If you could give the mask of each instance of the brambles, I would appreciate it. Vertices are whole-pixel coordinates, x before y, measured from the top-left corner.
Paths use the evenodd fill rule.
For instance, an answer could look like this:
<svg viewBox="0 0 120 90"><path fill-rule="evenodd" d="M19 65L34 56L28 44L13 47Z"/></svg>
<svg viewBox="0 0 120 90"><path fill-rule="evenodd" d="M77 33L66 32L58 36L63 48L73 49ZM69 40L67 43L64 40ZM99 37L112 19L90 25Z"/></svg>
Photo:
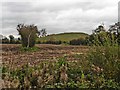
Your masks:
<svg viewBox="0 0 120 90"><path fill-rule="evenodd" d="M100 79L97 75L96 79L98 79L98 82L95 82L96 86L98 86L101 82L100 80L102 79L102 80L103 85L100 87L106 87L105 85L107 85L107 87L116 87L118 86L115 86L120 84L120 75L119 77L120 71L120 60L119 55L120 49L117 35L120 34L114 30L113 29L110 29L111 31L109 32L104 32L106 31L100 32L95 33L97 34L93 34L91 38L93 39L92 44L93 42L93 46L91 46L90 51L88 54L88 56L87 61L88 59L90 63L91 61L92 66L92 70L99 75L102 74L100 75L104 76ZM104 77L105 79L106 77L107 81L103 81L103 79L102 78ZM113 31L111 30L115 31L114 33L111 32Z"/></svg>
<svg viewBox="0 0 120 90"><path fill-rule="evenodd" d="M38 66L32 66L32 67L28 64L24 66L24 67L20 69L17 69L14 71L11 72L15 72L17 73L13 73L7 74L9 72L7 71L5 72L6 74L3 79L5 80L3 81L10 83L9 89L10 88L12 88L12 83L13 85L15 84L14 88L23 88L27 89L32 88L112 88L119 88L119 83L114 80L114 78L109 79L108 80L109 76L106 76L102 70L101 73L96 72L96 73L91 69L96 68L99 66L94 66L94 67L90 64L88 65L92 67L88 69L87 73L81 64L81 62L68 62L67 60L67 65L62 64L59 69L58 62L52 62L46 61L48 62L40 62ZM80 65L81 67L79 67ZM15 83L16 81L16 85ZM8 83L7 85L9 85Z"/></svg>
<svg viewBox="0 0 120 90"><path fill-rule="evenodd" d="M46 60L35 63L39 60L42 59L44 54L42 54L42 56L38 58L34 58L34 59L28 61L30 58L30 56L23 56L24 58L23 60L21 55L21 61L24 61L26 60L26 62L21 63L19 60L19 64L22 67L19 67L17 68L18 63L16 66L16 69L8 69L9 65L5 64L3 65L7 67L4 67L3 70L3 79L9 87L9 88L13 87L10 85L14 85L14 82L16 82L15 86L17 87L15 88L23 88L27 89L32 88L110 88L114 87L115 88L119 88L119 79L119 72L118 74L119 69L117 69L120 66L118 65L117 64L119 62L116 62L115 66L112 66L113 69L110 68L112 67L108 67L111 62L110 59L112 58L109 58L108 63L108 65L107 65L103 63L102 64L98 62L95 63L94 59L95 55L97 60L97 58L96 54L93 54L92 59L91 61L91 57L87 57L88 54L80 53L75 53L71 55L70 56L71 51L75 50L77 52L78 48L80 52L81 49L85 50L85 47L80 47L82 48L77 47L77 48L70 46L71 47L67 46L62 47L62 46L55 48L52 47L54 46L42 46L41 50L37 52L27 52L33 57L34 54L37 57L41 55L42 52L46 53L49 56L52 54L58 53L56 55L60 54L61 53L57 50L59 49L63 51L60 52L64 53L54 60L50 61L50 57L49 58L49 60ZM12 67L16 64L14 63L13 62ZM96 52L95 49L92 50ZM117 67L115 68L116 65L119 66ZM111 74L108 72L111 71ZM14 62L16 62L17 58ZM26 57L29 57L29 58L25 58ZM100 50L99 48L98 52ZM102 50L105 51L105 49ZM106 51L105 55L107 53ZM54 50L57 49L56 51ZM102 51L101 49L101 51L100 54ZM116 54L115 57L117 54L116 52ZM72 59L74 58L75 60ZM33 65L32 63L33 60ZM49 51L49 55L48 53Z"/></svg>
<svg viewBox="0 0 120 90"><path fill-rule="evenodd" d="M94 71L98 72L102 70L106 78L107 77L109 79L114 79L115 81L120 82L119 80L120 78L119 76L120 72L120 59L118 58L119 56L118 49L119 51L118 47L119 48L118 46L105 46L107 47L103 46L98 46L100 47L96 46L98 47L94 47L93 51L92 48L88 56L88 60L92 63L96 65L98 68L97 70L97 68L95 69L94 67Z"/></svg>
<svg viewBox="0 0 120 90"><path fill-rule="evenodd" d="M115 24L110 26L108 30L105 29L104 25L101 25L97 27L89 37L89 43L90 45L103 46L109 46L118 45L119 44L120 34L120 22L119 22L115 23Z"/></svg>

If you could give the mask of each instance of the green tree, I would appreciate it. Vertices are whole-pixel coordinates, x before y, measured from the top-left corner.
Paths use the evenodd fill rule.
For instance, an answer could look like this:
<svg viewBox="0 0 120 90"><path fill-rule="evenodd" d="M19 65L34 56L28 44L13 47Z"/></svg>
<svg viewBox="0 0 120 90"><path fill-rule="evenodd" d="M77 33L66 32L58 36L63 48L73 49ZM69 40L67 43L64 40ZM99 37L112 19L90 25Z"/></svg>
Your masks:
<svg viewBox="0 0 120 90"><path fill-rule="evenodd" d="M14 37L13 35L9 35L11 45L12 44L15 42Z"/></svg>
<svg viewBox="0 0 120 90"><path fill-rule="evenodd" d="M17 26L17 32L18 30L20 37L21 35L22 46L25 47L30 48L28 47L33 47L35 44L38 33L39 34L37 26L33 25L29 25L19 24Z"/></svg>
<svg viewBox="0 0 120 90"><path fill-rule="evenodd" d="M9 44L9 39L6 37L5 36L2 40L2 43L5 44Z"/></svg>
<svg viewBox="0 0 120 90"><path fill-rule="evenodd" d="M103 25L99 25L94 31L93 33L97 34L103 32L105 32L106 31L104 25L103 23Z"/></svg>

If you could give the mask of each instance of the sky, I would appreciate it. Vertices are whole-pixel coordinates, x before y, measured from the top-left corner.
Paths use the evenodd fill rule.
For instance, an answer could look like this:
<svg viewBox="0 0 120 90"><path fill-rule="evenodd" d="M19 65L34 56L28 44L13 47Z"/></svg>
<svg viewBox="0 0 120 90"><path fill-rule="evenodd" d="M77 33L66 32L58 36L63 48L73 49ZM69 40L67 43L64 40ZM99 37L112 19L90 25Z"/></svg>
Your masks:
<svg viewBox="0 0 120 90"><path fill-rule="evenodd" d="M109 25L113 24L118 21L118 4L119 0L2 0L0 3L0 9L1 7L0 14L0 23L1 27L0 28L1 30L0 35L1 33L6 36L11 35L18 36L18 33L16 29L17 24L23 23L26 24L33 24L37 25L38 29L41 30L42 28L46 28L47 33L50 34L56 33L73 32L82 32L86 33L91 34L94 29L99 25L103 23L106 27L106 30L109 26Z"/></svg>

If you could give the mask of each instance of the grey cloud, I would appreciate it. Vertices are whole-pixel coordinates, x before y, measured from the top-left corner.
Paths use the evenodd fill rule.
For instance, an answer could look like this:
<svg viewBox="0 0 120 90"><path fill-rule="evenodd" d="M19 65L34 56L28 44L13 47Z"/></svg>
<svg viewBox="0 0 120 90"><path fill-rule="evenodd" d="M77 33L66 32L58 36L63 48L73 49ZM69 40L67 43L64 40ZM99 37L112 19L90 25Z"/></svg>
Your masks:
<svg viewBox="0 0 120 90"><path fill-rule="evenodd" d="M17 35L16 25L19 23L31 24L35 24L37 25L39 29L44 28L46 28L49 34L50 33L56 33L70 31L76 31L82 32L91 33L91 30L94 29L96 24L103 22L108 25L109 24L117 21L117 6L115 6L110 3L107 6L105 1L101 2L101 4L98 2L92 2L86 1L88 2L82 2L78 1L76 2L72 1L64 4L65 3L44 3L40 2L34 5L34 2L5 2L1 5L3 5L3 9L2 15L3 15L2 19L3 29L4 30L3 33L4 34L8 35L10 33L15 33L13 34ZM62 0L60 1L62 2Z"/></svg>
<svg viewBox="0 0 120 90"><path fill-rule="evenodd" d="M32 11L32 4L29 2L4 2L2 3L3 9L4 10L8 10L10 12L15 12L13 13L18 12L20 13L21 11L21 13L28 12Z"/></svg>
<svg viewBox="0 0 120 90"><path fill-rule="evenodd" d="M8 11L16 13L16 12L20 13L35 12L48 11L53 12L57 11L56 12L63 10L67 10L71 9L75 8L73 9L78 8L80 8L84 10L95 9L102 9L108 6L105 5L107 4L103 2L99 3L93 2L84 2L78 1L80 2L73 2L69 3L69 2L64 4L64 2L59 4L60 3L53 4L55 3L51 4L52 3L48 4L42 4L41 2L37 2L39 3L38 6L33 6L32 3L28 2L9 2L3 3L3 7L8 7L5 9L8 9Z"/></svg>

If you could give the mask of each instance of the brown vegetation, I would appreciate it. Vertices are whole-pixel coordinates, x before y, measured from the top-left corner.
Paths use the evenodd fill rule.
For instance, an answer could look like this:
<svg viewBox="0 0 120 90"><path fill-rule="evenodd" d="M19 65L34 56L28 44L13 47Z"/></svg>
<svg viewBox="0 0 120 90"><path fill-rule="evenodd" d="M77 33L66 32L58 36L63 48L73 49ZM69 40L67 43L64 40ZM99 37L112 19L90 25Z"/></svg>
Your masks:
<svg viewBox="0 0 120 90"><path fill-rule="evenodd" d="M13 69L15 67L19 67L25 65L23 64L29 63L30 65L34 65L39 64L39 62L47 60L48 61L55 61L59 58L65 55L67 55L67 60L78 60L81 58L77 58L73 55L78 54L82 54L87 52L88 51L88 47L86 46L69 46L53 45L36 45L39 49L38 51L34 52L23 52L19 50L20 45L12 44L11 46L10 44L8 45L9 44L4 45L6 44L2 45L2 59L3 65L10 65L8 66L12 65Z"/></svg>

